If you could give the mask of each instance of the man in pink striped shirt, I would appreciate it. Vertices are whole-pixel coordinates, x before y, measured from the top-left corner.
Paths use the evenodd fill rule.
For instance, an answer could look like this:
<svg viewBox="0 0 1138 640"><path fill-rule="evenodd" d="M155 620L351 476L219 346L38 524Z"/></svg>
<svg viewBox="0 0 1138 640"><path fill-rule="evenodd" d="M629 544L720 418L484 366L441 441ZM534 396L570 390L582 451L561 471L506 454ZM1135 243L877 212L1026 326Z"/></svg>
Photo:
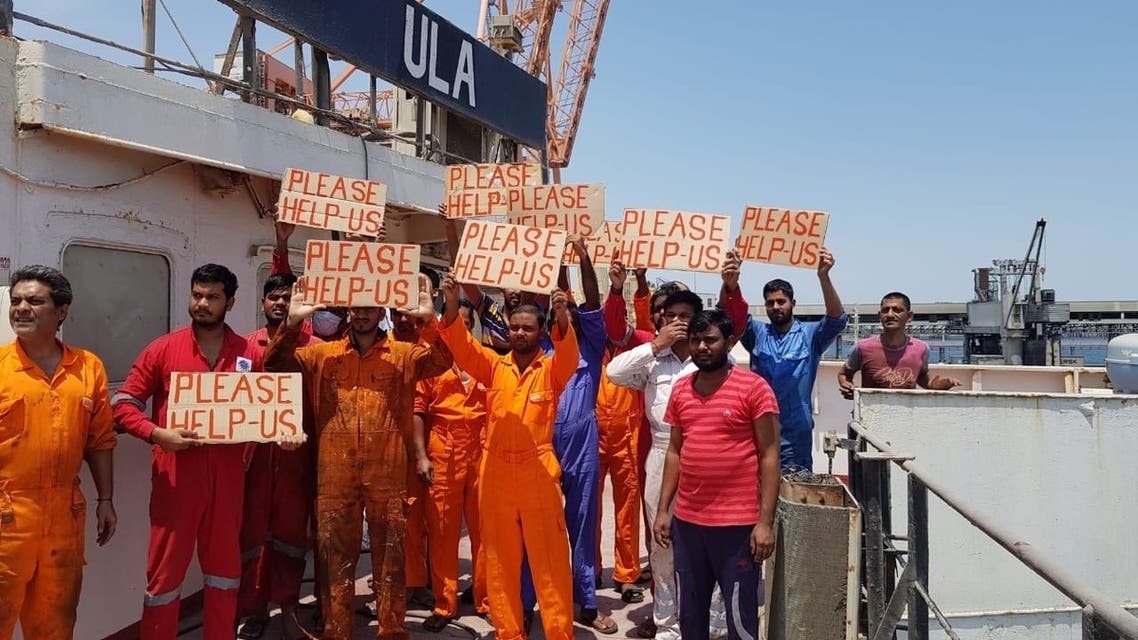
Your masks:
<svg viewBox="0 0 1138 640"><path fill-rule="evenodd" d="M768 383L755 373L730 365L728 355L736 340L731 319L720 309L699 313L687 328L692 359L698 370L674 384L664 421L672 426L654 530L656 542L665 547L673 544L681 636L686 640L706 640L709 636L710 609L713 588L718 583L727 607L729 640L758 637L758 608L760 600L761 562L772 554L774 544L773 523L780 478L778 402ZM675 496L673 514L667 511Z"/></svg>

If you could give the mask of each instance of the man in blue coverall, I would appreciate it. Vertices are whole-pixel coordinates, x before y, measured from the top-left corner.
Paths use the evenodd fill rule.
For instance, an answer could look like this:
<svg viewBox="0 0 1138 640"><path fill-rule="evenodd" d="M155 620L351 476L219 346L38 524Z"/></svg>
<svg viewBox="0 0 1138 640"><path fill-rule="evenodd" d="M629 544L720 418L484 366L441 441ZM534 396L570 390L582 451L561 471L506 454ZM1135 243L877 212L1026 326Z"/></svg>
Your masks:
<svg viewBox="0 0 1138 640"><path fill-rule="evenodd" d="M781 435L781 467L783 472L812 471L812 435L814 424L811 399L820 359L825 351L846 326L848 319L830 277L830 272L835 262L829 250L824 247L819 251L817 271L825 305L826 316L818 322L803 322L794 318L795 301L793 288L789 282L779 279L768 282L763 290L765 308L769 323L751 317L739 287L740 259L736 252L728 252L723 268L719 306L727 312L736 327L742 327L741 342L749 353L751 370L765 378L776 394L780 411Z"/></svg>

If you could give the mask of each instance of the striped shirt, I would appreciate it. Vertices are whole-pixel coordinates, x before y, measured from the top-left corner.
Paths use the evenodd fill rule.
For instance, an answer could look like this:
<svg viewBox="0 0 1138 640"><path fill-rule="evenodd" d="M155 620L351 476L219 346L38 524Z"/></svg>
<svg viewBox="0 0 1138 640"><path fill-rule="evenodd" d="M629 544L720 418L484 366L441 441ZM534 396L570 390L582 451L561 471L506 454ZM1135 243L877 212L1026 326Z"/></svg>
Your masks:
<svg viewBox="0 0 1138 640"><path fill-rule="evenodd" d="M674 385L664 421L682 430L683 442L680 457L679 489L674 508L675 516L694 524L709 526L753 525L760 516L759 485L759 451L754 435L754 421L767 414L779 414L778 405L773 391L762 377L738 367L731 367L728 375L719 388L707 396L701 395L692 387L699 374L683 377Z"/></svg>

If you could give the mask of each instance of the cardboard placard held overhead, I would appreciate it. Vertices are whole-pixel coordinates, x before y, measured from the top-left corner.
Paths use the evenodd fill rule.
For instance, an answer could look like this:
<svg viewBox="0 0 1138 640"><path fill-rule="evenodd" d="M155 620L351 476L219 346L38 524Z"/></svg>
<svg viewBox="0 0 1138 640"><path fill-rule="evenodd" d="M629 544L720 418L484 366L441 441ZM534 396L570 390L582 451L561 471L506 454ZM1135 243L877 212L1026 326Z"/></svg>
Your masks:
<svg viewBox="0 0 1138 640"><path fill-rule="evenodd" d="M319 240L309 240L306 245L305 272L300 281L304 291L303 297L306 302L349 307L386 307L407 308L417 306L419 290L420 249L419 245Z"/></svg>
<svg viewBox="0 0 1138 640"><path fill-rule="evenodd" d="M465 218L483 216L507 215L511 208L509 194L511 189L538 186L542 183L541 166L536 163L507 163L503 164L478 164L450 165L446 168L445 181L445 193L448 218Z"/></svg>
<svg viewBox="0 0 1138 640"><path fill-rule="evenodd" d="M387 186L380 182L290 168L283 173L280 195L278 201L278 219L286 223L376 237L380 234L384 220Z"/></svg>
<svg viewBox="0 0 1138 640"><path fill-rule="evenodd" d="M602 225L598 234L584 238L590 259L594 266L611 264L619 252L622 240L622 222L605 220ZM562 259L562 264L579 266L580 260L575 250L570 246L566 246L565 252Z"/></svg>
<svg viewBox="0 0 1138 640"><path fill-rule="evenodd" d="M194 372L171 372L170 392L166 415L166 429L192 429L205 443L270 442L284 436L299 436L302 432L302 381L300 373Z"/></svg>
<svg viewBox="0 0 1138 640"><path fill-rule="evenodd" d="M465 225L453 271L457 282L513 289L538 293L547 293L556 286L567 234L563 231L469 219Z"/></svg>
<svg viewBox="0 0 1138 640"><path fill-rule="evenodd" d="M604 220L604 186L599 184L549 184L510 189L506 195L509 206L507 217L508 223L563 230L570 234L593 236L599 233Z"/></svg>
<svg viewBox="0 0 1138 640"><path fill-rule="evenodd" d="M775 207L748 206L745 210L736 248L742 259L775 264L807 268L817 268L828 225L829 214L821 211L786 209Z"/></svg>
<svg viewBox="0 0 1138 640"><path fill-rule="evenodd" d="M620 259L627 268L667 269L717 273L721 271L723 260L729 247L730 216L669 210L647 209L626 209L624 213Z"/></svg>

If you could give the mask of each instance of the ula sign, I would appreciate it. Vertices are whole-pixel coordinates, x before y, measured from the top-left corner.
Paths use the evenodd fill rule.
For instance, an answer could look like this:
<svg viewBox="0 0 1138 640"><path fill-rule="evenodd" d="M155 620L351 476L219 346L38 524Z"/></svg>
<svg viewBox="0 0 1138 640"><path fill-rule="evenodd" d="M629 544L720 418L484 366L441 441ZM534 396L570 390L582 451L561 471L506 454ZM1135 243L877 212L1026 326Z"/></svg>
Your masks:
<svg viewBox="0 0 1138 640"><path fill-rule="evenodd" d="M166 418L166 428L192 430L206 443L259 442L272 442L284 436L296 436L302 434L302 396L301 373L180 372L172 372L170 382L170 392Z"/></svg>
<svg viewBox="0 0 1138 640"><path fill-rule="evenodd" d="M531 147L545 148L547 90L545 84L415 0L221 0L224 4L284 31L409 91Z"/></svg>

